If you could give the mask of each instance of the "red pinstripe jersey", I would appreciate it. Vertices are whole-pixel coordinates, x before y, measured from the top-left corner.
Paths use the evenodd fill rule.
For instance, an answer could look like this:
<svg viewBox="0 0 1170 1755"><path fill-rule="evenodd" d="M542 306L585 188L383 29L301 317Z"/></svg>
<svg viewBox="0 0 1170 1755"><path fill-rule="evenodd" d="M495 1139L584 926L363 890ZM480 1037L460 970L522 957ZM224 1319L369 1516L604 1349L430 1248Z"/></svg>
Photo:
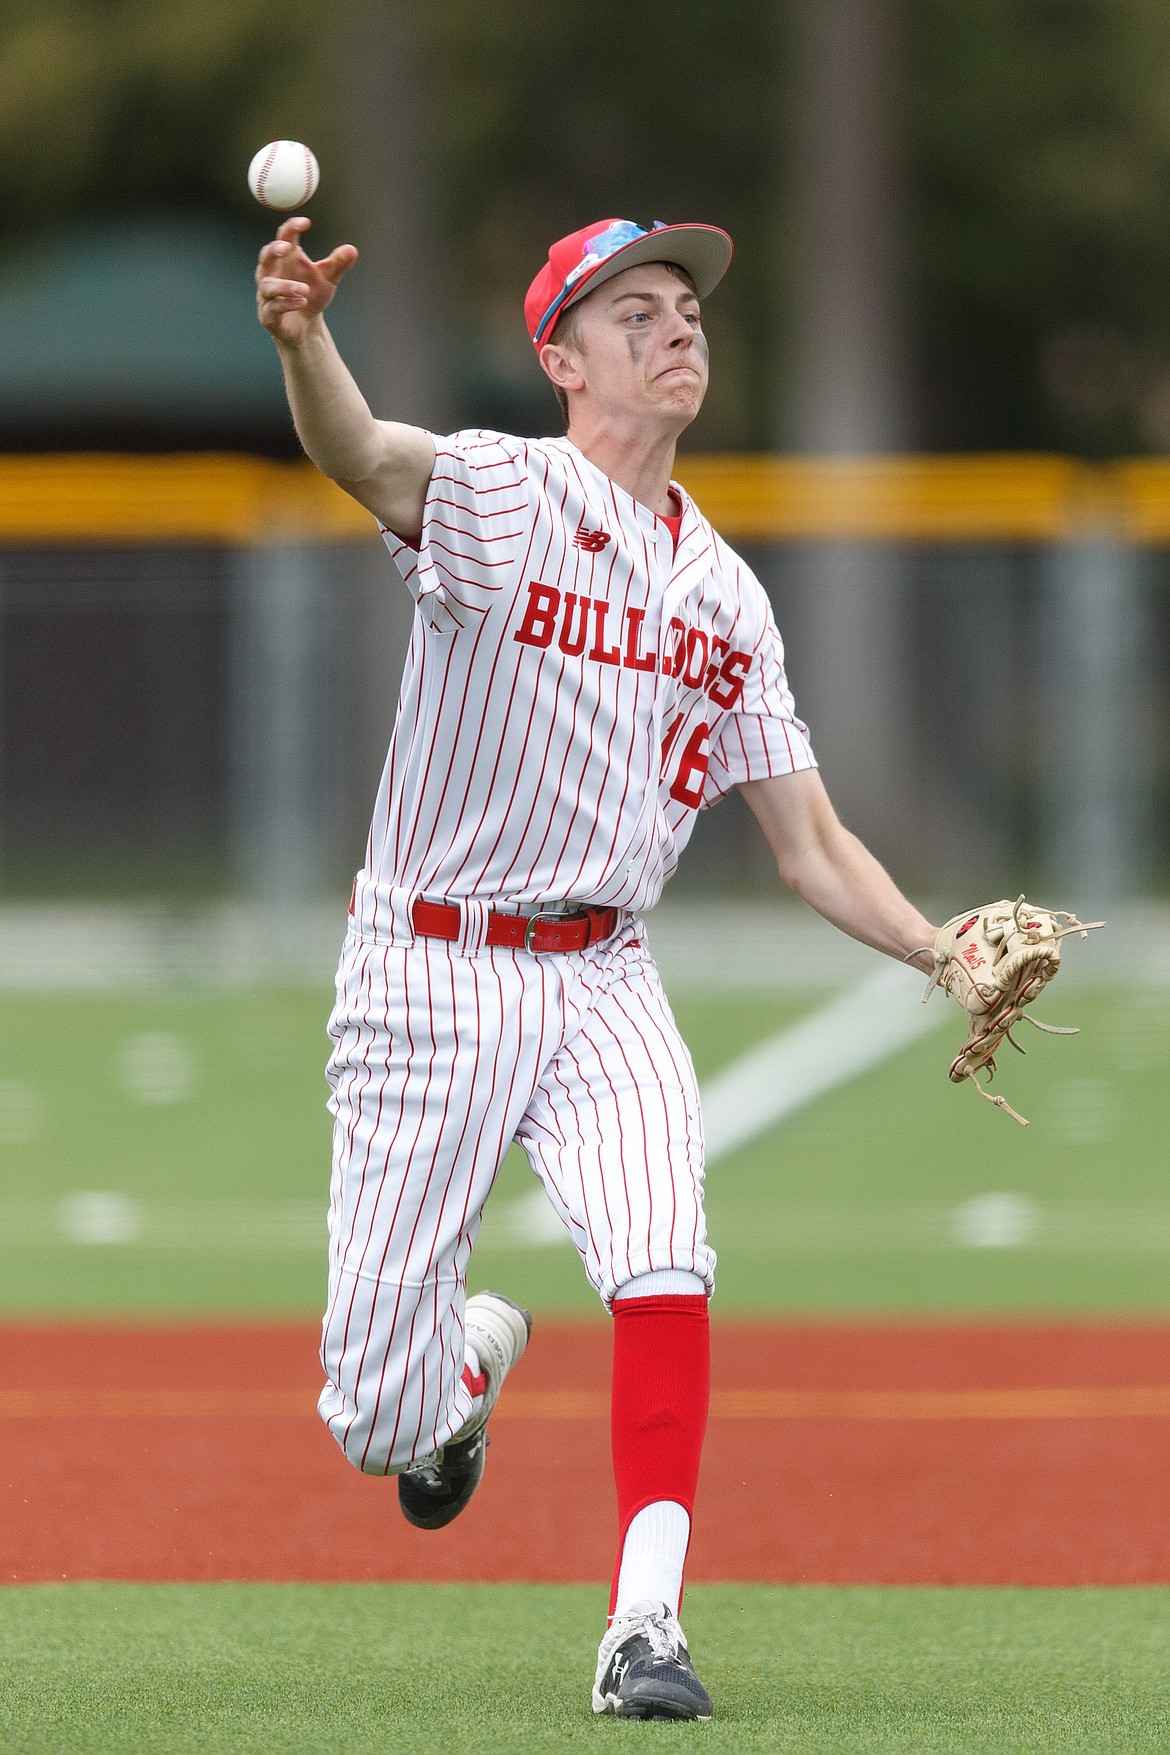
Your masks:
<svg viewBox="0 0 1170 1755"><path fill-rule="evenodd" d="M692 831L695 814L739 782L811 767L815 759L785 678L782 644L762 585L677 485L682 514L677 551L666 525L588 461L567 439L528 441L488 432L465 432L439 439L417 551L386 530L383 537L418 605L398 710L372 822L366 868L375 881L423 894L531 905L568 900L645 908L655 903Z"/></svg>

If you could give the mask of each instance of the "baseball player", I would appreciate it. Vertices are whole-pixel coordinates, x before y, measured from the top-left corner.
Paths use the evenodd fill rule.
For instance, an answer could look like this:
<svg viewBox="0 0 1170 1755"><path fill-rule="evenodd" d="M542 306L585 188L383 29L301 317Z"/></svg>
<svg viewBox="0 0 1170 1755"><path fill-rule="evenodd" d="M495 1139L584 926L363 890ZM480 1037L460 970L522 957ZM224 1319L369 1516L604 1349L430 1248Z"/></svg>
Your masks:
<svg viewBox="0 0 1170 1755"><path fill-rule="evenodd" d="M466 1505L483 1472L486 1421L531 1329L528 1314L494 1292L465 1298L466 1266L499 1164L512 1139L521 1143L614 1322L612 1443L620 1528L608 1627L599 1648L592 1709L633 1718L708 1719L712 1710L677 1620L708 1399L708 1308L715 1262L704 1224L702 1127L694 1071L661 988L637 911L653 906L685 847L697 813L737 785L758 817L786 884L847 933L930 972L934 931L833 813L786 680L782 647L763 588L671 477L677 439L703 403L709 363L699 310L731 262L732 241L714 225L601 221L554 243L523 304L529 335L566 416L566 437L535 441L475 430L446 437L374 417L337 352L323 315L358 252L347 245L314 262L304 248L308 219L290 218L259 255L258 315L277 343L296 429L310 458L375 516L416 607L398 709L338 973L329 1074L335 1123L321 1414L350 1461L365 1472L397 1475L401 1511L424 1530L445 1525Z"/></svg>

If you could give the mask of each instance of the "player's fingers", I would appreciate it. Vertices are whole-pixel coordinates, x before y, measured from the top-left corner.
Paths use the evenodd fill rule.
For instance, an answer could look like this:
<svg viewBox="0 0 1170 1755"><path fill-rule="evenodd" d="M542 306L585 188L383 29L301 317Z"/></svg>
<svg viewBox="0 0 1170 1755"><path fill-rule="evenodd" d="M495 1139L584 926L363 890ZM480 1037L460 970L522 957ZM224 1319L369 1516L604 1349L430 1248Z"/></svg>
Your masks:
<svg viewBox="0 0 1170 1755"><path fill-rule="evenodd" d="M257 282L264 274L275 272L287 274L295 269L307 271L310 266L309 259L294 242L274 241L265 245L259 252L256 273Z"/></svg>
<svg viewBox="0 0 1170 1755"><path fill-rule="evenodd" d="M305 322L304 313L296 309L287 309L280 305L265 306L258 314L260 326L275 334L287 339L296 339L296 328L289 328L289 324L303 326Z"/></svg>
<svg viewBox="0 0 1170 1755"><path fill-rule="evenodd" d="M258 296L262 299L281 299L294 301L302 304L308 300L308 289L304 282L296 280L288 280L265 275L257 281Z"/></svg>
<svg viewBox="0 0 1170 1755"><path fill-rule="evenodd" d="M277 231L275 238L260 248L258 259L258 275L277 262L285 258L286 269L294 259L305 267L309 267L309 257L303 250L301 239L311 223L307 218L300 216L283 222Z"/></svg>
<svg viewBox="0 0 1170 1755"><path fill-rule="evenodd" d="M258 316L261 323L267 325L275 318L295 313L305 314L305 307L303 301L276 298L258 301Z"/></svg>
<svg viewBox="0 0 1170 1755"><path fill-rule="evenodd" d="M269 298L257 300L257 317L262 326L271 328L286 317L295 316L304 319L310 314L303 300L288 298Z"/></svg>
<svg viewBox="0 0 1170 1755"><path fill-rule="evenodd" d="M315 265L324 276L335 286L345 272L354 265L358 258L357 248L351 245L342 245L337 247L325 258Z"/></svg>

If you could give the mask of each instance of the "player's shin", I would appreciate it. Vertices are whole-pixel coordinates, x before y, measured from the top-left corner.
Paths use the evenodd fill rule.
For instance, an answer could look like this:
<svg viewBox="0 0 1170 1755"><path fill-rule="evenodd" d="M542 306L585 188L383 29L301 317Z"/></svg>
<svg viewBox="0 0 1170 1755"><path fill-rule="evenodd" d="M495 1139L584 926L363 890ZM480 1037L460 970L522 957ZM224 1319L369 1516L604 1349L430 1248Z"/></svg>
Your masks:
<svg viewBox="0 0 1170 1755"><path fill-rule="evenodd" d="M614 1304L614 1351L611 1432L620 1535L610 1603L611 1618L648 1599L678 1611L709 1398L709 1334L706 1290L696 1275L677 1275L700 1291L640 1296L638 1280L622 1288Z"/></svg>

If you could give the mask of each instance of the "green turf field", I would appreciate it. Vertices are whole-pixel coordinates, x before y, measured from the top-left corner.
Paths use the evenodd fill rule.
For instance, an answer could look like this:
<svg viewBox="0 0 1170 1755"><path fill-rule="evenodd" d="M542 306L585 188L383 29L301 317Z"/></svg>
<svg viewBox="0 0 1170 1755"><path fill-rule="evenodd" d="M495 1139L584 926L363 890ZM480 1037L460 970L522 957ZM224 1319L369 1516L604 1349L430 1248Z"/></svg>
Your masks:
<svg viewBox="0 0 1170 1755"><path fill-rule="evenodd" d="M734 1751L1121 1751L1170 1748L1170 1590L900 1590L700 1586L687 1597L686 1628L719 1716L709 1727L633 1727L591 1718L587 1694L605 1603L596 1587L79 1586L0 1590L0 1748L12 1755L378 1751L554 1752L695 1737ZM717 1310L745 1312L1164 1312L1170 1244L1163 1115L1170 1046L1170 996L1079 990L1067 1009L1085 1031L1004 1066L1009 1096L1034 1122L1026 1132L944 1078L959 1019L711 1166L708 1210L721 1261ZM136 997L0 998L0 1303L8 1313L317 1314L323 1290L328 1133L323 1072L327 992L165 992ZM494 1282L548 1311L602 1314L568 1247L530 1235L532 1177L516 1153L504 1168L473 1262L477 1283ZM703 1079L820 1003L820 996L785 993L774 1000L732 996L675 1006Z"/></svg>
<svg viewBox="0 0 1170 1755"><path fill-rule="evenodd" d="M588 1693L604 1606L603 1591L585 1587L152 1586L76 1585L11 1590L0 1596L0 1743L7 1754L164 1755L417 1755L460 1749L479 1755L558 1755L585 1748L704 1746L732 1751L989 1751L1140 1751L1170 1747L1170 1590L897 1590L707 1586L689 1594L686 1621L696 1667L715 1700L716 1717L708 1726L635 1726L591 1717Z"/></svg>
<svg viewBox="0 0 1170 1755"><path fill-rule="evenodd" d="M1005 1054L1000 1083L1033 1123L1026 1131L945 1078L960 1032L958 1017L892 1060L832 1092L709 1169L708 1208L719 1260L719 1311L1140 1311L1166 1308L1170 1218L1165 1172L1164 1096L1170 1057L1170 995L1080 990L1065 1007L1084 1027L1072 1040L1031 1039L1027 1061ZM0 998L0 1303L9 1310L316 1313L323 1291L323 1210L330 1157L323 1068L328 995L311 991L173 992L140 997ZM601 1313L566 1244L532 1242L516 1230L517 1202L536 1185L516 1152L503 1170L473 1262L477 1283L496 1282L543 1309ZM729 996L675 1007L703 1078L819 1003L818 996L786 993L775 1000ZM968 1202L1008 1194L1007 1238L993 1208L990 1234Z"/></svg>

